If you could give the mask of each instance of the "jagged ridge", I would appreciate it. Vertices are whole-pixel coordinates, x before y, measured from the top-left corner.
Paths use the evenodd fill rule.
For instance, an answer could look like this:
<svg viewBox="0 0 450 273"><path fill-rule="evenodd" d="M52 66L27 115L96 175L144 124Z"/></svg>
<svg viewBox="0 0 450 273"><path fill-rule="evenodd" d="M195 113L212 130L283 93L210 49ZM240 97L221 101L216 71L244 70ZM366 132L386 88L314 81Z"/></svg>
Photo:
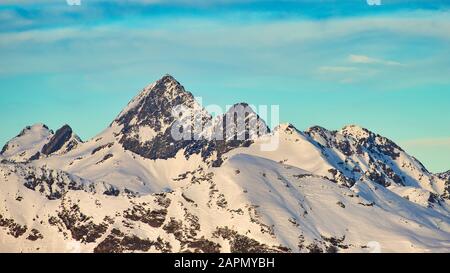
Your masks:
<svg viewBox="0 0 450 273"><path fill-rule="evenodd" d="M1 154L5 158L0 165L0 234L5 241L0 250L15 251L70 251L74 244L78 251L95 252L186 252L365 252L369 241L378 241L386 251L448 251L450 234L447 175L432 175L422 164L390 140L354 124L335 132L316 126L302 132L290 124L282 124L270 132L263 120L243 103L237 104L222 116L213 119L173 77L166 75L135 97L105 131L85 143L80 142L68 151L68 135L75 135L67 125L54 133L43 126L36 126L36 134L28 128L17 141L11 141ZM207 137L199 140L174 141L169 133L176 120L168 109L182 104L199 114L206 130L191 133ZM278 137L279 147L272 151L262 151L259 146ZM43 155L28 164L15 163L28 158L36 151L41 151ZM234 112L245 110L243 129L236 126L243 120L234 120ZM36 140L37 145L22 145L24 135ZM231 129L236 135L229 139L223 128ZM224 140L210 138L215 133L224 136ZM230 119L235 124L229 128L224 126Z"/></svg>

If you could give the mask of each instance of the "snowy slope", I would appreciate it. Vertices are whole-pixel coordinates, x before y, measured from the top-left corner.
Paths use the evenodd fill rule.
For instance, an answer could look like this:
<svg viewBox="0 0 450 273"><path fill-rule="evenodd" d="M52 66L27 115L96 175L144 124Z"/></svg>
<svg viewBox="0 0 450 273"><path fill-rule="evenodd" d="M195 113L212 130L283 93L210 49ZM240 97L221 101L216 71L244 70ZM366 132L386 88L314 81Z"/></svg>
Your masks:
<svg viewBox="0 0 450 273"><path fill-rule="evenodd" d="M43 124L39 123L32 126L28 126L22 130L20 134L8 142L3 148L1 154L7 160L15 162L25 162L35 160L49 155L62 154L66 153L75 148L83 141L76 135L68 125L65 125L59 129L55 133Z"/></svg>
<svg viewBox="0 0 450 273"><path fill-rule="evenodd" d="M66 191L60 199L49 200L44 193L23 186L26 180L21 173L10 173L10 166L1 165L0 174L3 178L0 188L2 213L2 251L96 251L100 252L123 251L177 252L184 251L217 252L266 252L368 252L371 242L377 242L384 252L414 251L427 252L433 251L444 252L449 250L450 218L430 208L424 208L396 195L372 182L358 182L355 191L300 169L258 157L246 155L236 155L226 161L222 167L208 170L199 170L185 179L190 182L172 192L137 197L122 195L116 196L83 189ZM21 210L23 206L29 208L25 213Z"/></svg>
<svg viewBox="0 0 450 273"><path fill-rule="evenodd" d="M427 171L422 164L412 157L391 141L362 128L354 126L348 126L340 131L329 131L321 127L312 127L305 132L301 132L290 124L282 124L276 128L272 134L262 137L248 148L241 148L231 151L230 155L242 153L256 155L282 163L292 165L331 179L350 188L359 180L370 180L401 195L412 199L425 206L430 206L436 203L443 202L442 198L448 199L445 180ZM274 139L278 139L278 148L273 151L264 151L261 146L274 141Z"/></svg>
<svg viewBox="0 0 450 273"><path fill-rule="evenodd" d="M185 88L170 75L166 75L142 90L104 131L83 143L67 124L54 133L42 124L29 127L7 144L0 155L0 251L13 252L245 252L448 252L450 247L449 173L432 174L417 160L387 138L355 125L347 126L337 132L316 126L302 132L289 124L281 124L271 132L263 120L244 103L236 104L223 115L213 119ZM181 105L191 114L182 116L183 121L198 120L203 128L190 132L194 139L174 140L170 133L177 123L170 109ZM246 112L244 120L228 118L241 111ZM270 143L276 143L276 149L263 149ZM229 138L225 128L236 134Z"/></svg>
<svg viewBox="0 0 450 273"><path fill-rule="evenodd" d="M163 160L154 160L143 157L130 151L125 150L119 142L120 137L116 132L120 132L120 127L112 126L91 140L82 144L76 149L66 154L57 156L53 156L32 162L38 166L47 166L51 168L59 169L93 181L104 182L113 185L120 191L129 191L142 194L158 192L179 186L181 184L176 180L178 176L190 170L196 169L202 162L196 155L187 160L181 152L175 157Z"/></svg>
<svg viewBox="0 0 450 273"><path fill-rule="evenodd" d="M345 238L341 244L349 246L344 251L361 251L359 248L371 241L378 241L386 251L414 251L422 248L435 247L445 249L448 245L449 218L431 209L421 207L396 196L388 190L369 181L358 181L353 190L296 168L265 159L248 156L236 155L228 161L228 169L223 179L227 188L223 191L225 196L233 196L233 200L242 198L241 202L248 198L251 203L257 206L259 212L267 225L274 225L274 232L286 246L294 247L292 243L297 238L303 237L307 246L317 240L319 246L323 245L326 238ZM425 247L412 234L420 233L425 237L432 237L440 233L435 230L441 230L446 231L434 238L442 238ZM233 185L237 185L241 188L246 189L247 193L235 196L236 189L229 189ZM236 179L235 170L240 170L238 176L242 175L243 179ZM409 242L411 245L403 245L398 242ZM298 224L301 232L293 227Z"/></svg>
<svg viewBox="0 0 450 273"><path fill-rule="evenodd" d="M33 156L40 152L43 146L49 141L53 134L53 133L46 125L42 124L36 124L32 126L28 126L24 129L14 138L7 143L2 149L1 154L4 158L9 160L19 162L23 162L29 160Z"/></svg>
<svg viewBox="0 0 450 273"><path fill-rule="evenodd" d="M203 124L211 119L209 114L195 101L191 93L187 92L182 85L169 75L165 76L144 88L125 108L111 124L108 128L90 140L83 143L78 143L77 147L65 153L52 155L33 162L37 166L45 166L66 171L93 181L108 183L115 186L119 191L130 191L137 194L143 194L163 191L174 187L178 187L180 183L176 180L180 175L198 168L203 162L195 152L186 156L186 150L190 142L184 141L175 142L170 136L171 128L175 121L171 112L172 107L182 105L191 110L193 114L204 118Z"/></svg>

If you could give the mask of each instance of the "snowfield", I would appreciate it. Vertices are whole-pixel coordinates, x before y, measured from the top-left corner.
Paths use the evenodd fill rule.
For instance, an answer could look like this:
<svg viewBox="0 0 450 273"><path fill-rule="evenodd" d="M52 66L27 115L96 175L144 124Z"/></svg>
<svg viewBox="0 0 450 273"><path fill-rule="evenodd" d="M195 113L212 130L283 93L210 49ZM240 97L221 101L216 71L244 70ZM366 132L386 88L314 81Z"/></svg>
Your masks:
<svg viewBox="0 0 450 273"><path fill-rule="evenodd" d="M355 125L347 126L337 132L316 126L302 132L289 124L280 125L272 131L246 140L208 140L174 141L169 134L174 122L169 110L176 105L183 105L202 115L204 124L209 125L201 134L208 135L222 126L226 115L213 119L173 77L167 75L146 88L132 100L107 129L83 143L68 126L54 132L42 124L28 127L5 145L0 156L0 252L300 252L450 252L449 173L431 174L420 162L387 138ZM277 138L280 146L274 151L262 151L261 145ZM255 113L249 113L245 122L255 121L259 129L266 125Z"/></svg>

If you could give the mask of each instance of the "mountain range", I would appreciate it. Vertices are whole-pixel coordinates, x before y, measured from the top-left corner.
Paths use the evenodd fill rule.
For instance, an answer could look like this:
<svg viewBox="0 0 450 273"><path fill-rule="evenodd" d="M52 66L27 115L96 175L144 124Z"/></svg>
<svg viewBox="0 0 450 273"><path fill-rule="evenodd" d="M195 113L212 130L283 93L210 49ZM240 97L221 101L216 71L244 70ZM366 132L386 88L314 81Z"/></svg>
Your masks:
<svg viewBox="0 0 450 273"><path fill-rule="evenodd" d="M290 124L282 124L270 129L257 113L250 109L244 116L244 129L237 126L240 120L227 120L228 115L250 107L245 103L234 104L225 114L214 117L171 75L165 76L141 90L103 132L87 141L82 141L68 124L53 132L44 123L26 127L3 147L0 154L0 252L291 252L450 252L450 172L435 174L427 170L424 165L389 139L353 124L334 132L318 126L301 131ZM177 122L171 109L181 105L199 117L202 129L188 132L193 139L174 140L172 134ZM279 146L270 152L260 147L275 139ZM230 128L238 137L229 138L224 131ZM206 137L218 132L223 138Z"/></svg>

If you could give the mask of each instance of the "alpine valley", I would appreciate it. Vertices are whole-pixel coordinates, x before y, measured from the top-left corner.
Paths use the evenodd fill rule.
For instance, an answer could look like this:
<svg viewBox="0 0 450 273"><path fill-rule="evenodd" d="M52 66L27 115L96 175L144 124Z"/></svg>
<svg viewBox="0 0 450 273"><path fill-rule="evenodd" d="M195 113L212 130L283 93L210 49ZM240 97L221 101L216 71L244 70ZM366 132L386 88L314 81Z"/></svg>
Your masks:
<svg viewBox="0 0 450 273"><path fill-rule="evenodd" d="M200 121L204 130L190 133L200 136L209 135L225 125L227 113L213 118L173 76L166 75L141 91L103 132L87 141L82 141L68 124L54 132L42 123L27 127L3 147L0 156L0 252L311 252L450 252L450 173L433 174L417 160L389 139L355 125L347 126L336 132L317 126L301 132L290 124L282 124L270 129L255 112L246 113L243 132L238 126L231 126L236 134L246 136L242 141L237 138L217 140L205 137L175 141L170 134L176 122L171 110L180 104L202 117ZM278 148L267 152L261 146L277 141ZM249 137L250 123L264 133ZM230 113L248 105L240 102L229 109Z"/></svg>

